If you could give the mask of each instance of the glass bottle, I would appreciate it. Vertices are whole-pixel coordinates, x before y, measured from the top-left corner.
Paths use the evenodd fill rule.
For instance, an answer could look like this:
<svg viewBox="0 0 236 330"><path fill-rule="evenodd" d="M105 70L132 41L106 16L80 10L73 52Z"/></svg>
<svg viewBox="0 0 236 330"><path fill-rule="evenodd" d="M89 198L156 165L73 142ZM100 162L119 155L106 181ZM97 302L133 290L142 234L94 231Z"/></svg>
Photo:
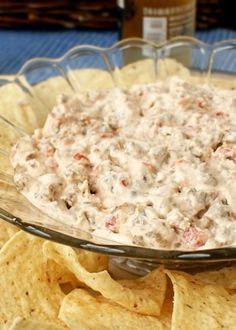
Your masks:
<svg viewBox="0 0 236 330"><path fill-rule="evenodd" d="M191 36L194 34L195 28L196 0L118 0L118 7L121 14L121 38L138 37L157 42L161 42L178 35L186 35Z"/></svg>

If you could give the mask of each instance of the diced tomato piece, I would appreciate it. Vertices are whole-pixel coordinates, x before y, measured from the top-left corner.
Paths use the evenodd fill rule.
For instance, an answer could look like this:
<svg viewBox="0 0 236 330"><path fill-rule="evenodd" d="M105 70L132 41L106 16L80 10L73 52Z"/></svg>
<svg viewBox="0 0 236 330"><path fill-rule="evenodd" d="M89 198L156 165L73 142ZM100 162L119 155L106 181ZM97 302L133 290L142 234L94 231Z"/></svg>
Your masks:
<svg viewBox="0 0 236 330"><path fill-rule="evenodd" d="M226 113L222 111L218 111L217 113L216 111L216 116L222 117L227 116L229 115L227 114Z"/></svg>
<svg viewBox="0 0 236 330"><path fill-rule="evenodd" d="M219 150L219 152L224 154L232 151L232 148L228 147L221 147Z"/></svg>
<svg viewBox="0 0 236 330"><path fill-rule="evenodd" d="M58 167L58 164L55 159L51 159L50 164L49 162L49 167L54 170L55 169Z"/></svg>
<svg viewBox="0 0 236 330"><path fill-rule="evenodd" d="M187 245L193 247L200 247L204 245L206 241L206 237L207 238L204 232L200 230L195 227L191 226L191 227L186 228L182 236L182 241Z"/></svg>
<svg viewBox="0 0 236 330"><path fill-rule="evenodd" d="M110 216L106 221L105 223L105 227L110 230L114 232L115 232L115 228L117 220L118 219L114 216Z"/></svg>
<svg viewBox="0 0 236 330"><path fill-rule="evenodd" d="M46 152L46 156L50 156L53 155L54 151L54 148L50 145L48 145L47 148Z"/></svg>
<svg viewBox="0 0 236 330"><path fill-rule="evenodd" d="M79 161L80 160L84 160L89 161L89 159L84 155L78 152L79 153L76 153L73 157L74 159Z"/></svg>
<svg viewBox="0 0 236 330"><path fill-rule="evenodd" d="M116 132L114 131L108 131L110 132L105 132L101 134L101 137L104 138L112 138L115 134L116 136Z"/></svg>
<svg viewBox="0 0 236 330"><path fill-rule="evenodd" d="M200 108L204 108L205 106L205 102L204 101L200 101L199 100L198 105Z"/></svg>
<svg viewBox="0 0 236 330"><path fill-rule="evenodd" d="M120 182L121 185L125 187L127 187L128 183L126 179L121 179Z"/></svg>
<svg viewBox="0 0 236 330"><path fill-rule="evenodd" d="M57 118L57 121L59 125L63 124L66 120L67 119L63 116L61 116Z"/></svg>
<svg viewBox="0 0 236 330"><path fill-rule="evenodd" d="M223 154L224 156L225 154L225 158L231 160L235 161L236 159L236 151L233 147L229 147L223 146L225 147L222 147L218 149L219 153Z"/></svg>

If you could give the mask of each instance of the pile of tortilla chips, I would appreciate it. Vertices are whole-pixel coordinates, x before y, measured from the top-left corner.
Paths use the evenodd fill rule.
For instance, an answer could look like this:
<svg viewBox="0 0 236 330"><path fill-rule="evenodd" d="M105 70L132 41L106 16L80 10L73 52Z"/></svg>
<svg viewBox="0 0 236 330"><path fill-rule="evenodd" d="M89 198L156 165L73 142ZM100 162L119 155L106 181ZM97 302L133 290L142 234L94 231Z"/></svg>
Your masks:
<svg viewBox="0 0 236 330"><path fill-rule="evenodd" d="M7 223L0 221L0 326L0 330L31 329L37 330L88 329L94 330L103 329L179 329L183 330L196 329L235 329L236 319L236 268L226 268L221 270L190 275L183 272L166 270L161 267L154 270L145 276L132 279L115 279L109 274L108 257L83 250L76 250L70 247L55 243L18 231Z"/></svg>

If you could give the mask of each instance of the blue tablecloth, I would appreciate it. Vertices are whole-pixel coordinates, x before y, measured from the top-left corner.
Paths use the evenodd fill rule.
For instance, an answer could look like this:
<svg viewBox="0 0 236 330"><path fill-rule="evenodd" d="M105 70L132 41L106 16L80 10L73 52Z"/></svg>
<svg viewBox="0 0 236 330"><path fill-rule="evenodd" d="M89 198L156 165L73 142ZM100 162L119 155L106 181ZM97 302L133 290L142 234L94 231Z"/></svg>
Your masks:
<svg viewBox="0 0 236 330"><path fill-rule="evenodd" d="M118 40L118 31L112 31L64 30L49 31L41 30L43 31L33 30L35 31L27 30L14 30L0 29L0 74L16 73L25 61L33 57L57 57L63 55L67 50L76 45L81 44L90 44L105 47L111 46L115 42ZM236 31L223 29L213 29L215 30L197 32L196 37L208 43L211 43L225 39L236 38Z"/></svg>

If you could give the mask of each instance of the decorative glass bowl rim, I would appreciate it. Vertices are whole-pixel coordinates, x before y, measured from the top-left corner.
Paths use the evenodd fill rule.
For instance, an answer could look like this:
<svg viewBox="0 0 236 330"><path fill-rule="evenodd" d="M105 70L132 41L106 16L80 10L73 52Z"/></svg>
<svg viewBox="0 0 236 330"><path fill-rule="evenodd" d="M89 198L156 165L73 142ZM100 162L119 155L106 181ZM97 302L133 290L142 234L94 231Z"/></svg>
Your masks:
<svg viewBox="0 0 236 330"><path fill-rule="evenodd" d="M204 66L205 72L211 73L212 66L214 59L214 55L220 52L232 49L236 50L236 38L226 39L210 44L193 37L185 36L178 36L159 43L154 42L140 38L130 38L124 39L115 43L109 47L103 47L87 44L74 46L67 51L61 57L35 57L26 61L12 77L2 78L0 75L0 83L9 83L14 81L18 82L18 78L23 76L31 67L38 63L53 64L59 64L65 60L66 60L75 54L82 54L85 52L89 52L92 54L100 54L105 57L107 67L105 68L112 74L113 69L117 68L117 65L113 63L111 59L106 56L111 52L117 50L124 50L130 47L147 48L154 50L152 55L157 60L163 56L166 57L165 51L178 47L184 46L197 47L202 57L208 57L208 62ZM156 50L159 54L154 54Z"/></svg>
<svg viewBox="0 0 236 330"><path fill-rule="evenodd" d="M170 262L177 263L192 263L196 262L200 263L213 262L236 261L236 247L225 247L214 249L205 249L194 251L168 250L161 250L137 246L133 245L129 246L118 243L101 244L79 237L75 237L49 227L44 227L43 224L27 222L5 210L0 207L0 218L14 225L27 232L37 236L64 244L114 256L121 256L129 258L143 259L157 262L166 263ZM122 50L130 47L147 48L153 50L152 55L155 61L159 59L168 57L167 49L171 48L184 46L197 47L204 58L207 56L207 60L202 68L209 79L212 70L214 59L214 55L222 51L236 50L236 39L225 40L212 44L208 44L191 37L176 37L162 43L157 44L153 42L137 38L133 38L122 40L107 48L88 45L81 45L73 47L62 56L57 58L33 58L24 63L18 72L11 78L0 78L0 84L15 82L19 85L19 77L24 76L25 72L33 66L40 63L59 64L75 54L83 53L87 51L92 54L99 54L107 59L107 54L115 50ZM21 128L11 122L0 113L0 120L5 122L12 129L21 132ZM114 84L116 85L115 79L112 73L117 67L111 64L110 59L108 59L107 70L112 76ZM25 93L31 94L27 86L23 86ZM6 155L6 151L0 148L0 152ZM159 52L159 57L155 52ZM62 72L63 77L66 74ZM20 83L21 88L23 83Z"/></svg>

